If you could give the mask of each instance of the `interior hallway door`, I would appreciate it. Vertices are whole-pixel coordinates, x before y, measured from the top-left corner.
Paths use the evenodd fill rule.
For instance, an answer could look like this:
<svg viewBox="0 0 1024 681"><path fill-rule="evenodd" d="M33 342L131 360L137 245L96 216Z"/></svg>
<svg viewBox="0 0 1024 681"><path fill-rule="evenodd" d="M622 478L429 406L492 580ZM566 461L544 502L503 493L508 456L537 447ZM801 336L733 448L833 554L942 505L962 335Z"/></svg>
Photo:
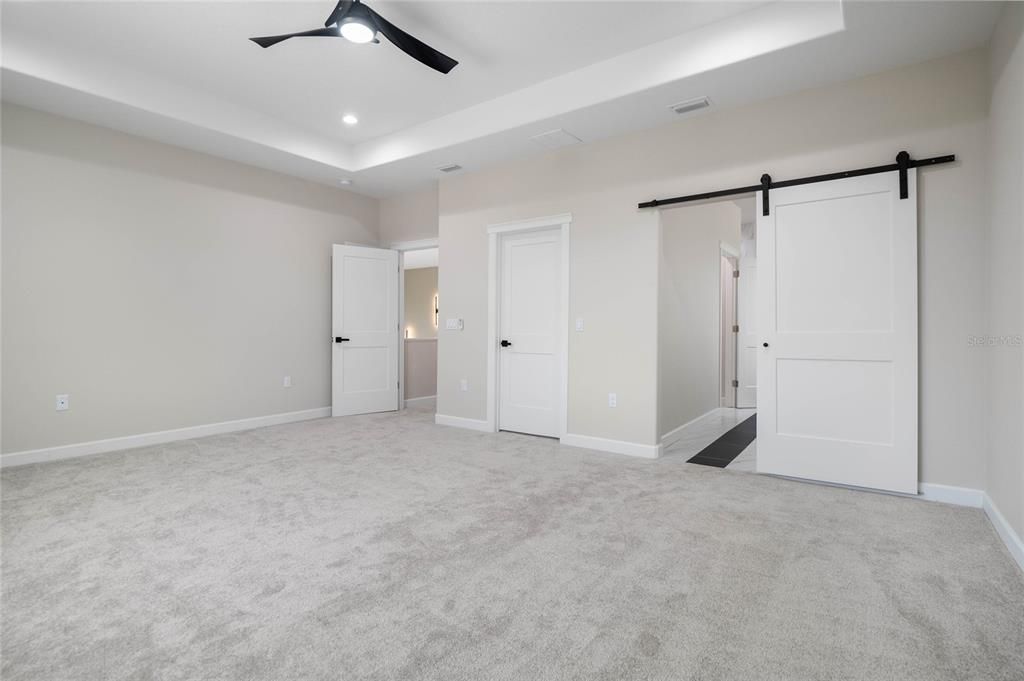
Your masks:
<svg viewBox="0 0 1024 681"><path fill-rule="evenodd" d="M770 215L758 215L757 231L759 319L757 466L759 472L907 493L918 493L918 336L916 170L908 173L909 199L899 199L899 174L892 172L770 190Z"/></svg>
<svg viewBox="0 0 1024 681"><path fill-rule="evenodd" d="M561 314L561 230L554 229L537 232L503 235L499 243L499 325L498 394L499 398L498 429L552 437L559 437L559 396L561 376L560 322Z"/></svg>
<svg viewBox="0 0 1024 681"><path fill-rule="evenodd" d="M349 245L334 245L332 253L332 324L333 328L332 383L332 416L398 410L398 366L399 335L398 324L398 252L393 250Z"/></svg>

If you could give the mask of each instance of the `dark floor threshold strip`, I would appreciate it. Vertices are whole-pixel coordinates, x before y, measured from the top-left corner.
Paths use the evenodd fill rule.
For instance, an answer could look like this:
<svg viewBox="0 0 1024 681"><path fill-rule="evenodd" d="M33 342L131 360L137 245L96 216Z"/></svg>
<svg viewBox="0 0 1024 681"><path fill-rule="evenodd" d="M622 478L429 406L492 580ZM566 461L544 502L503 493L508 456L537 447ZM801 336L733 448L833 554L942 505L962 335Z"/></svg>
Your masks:
<svg viewBox="0 0 1024 681"><path fill-rule="evenodd" d="M687 461L690 463L725 468L756 438L756 413L734 427Z"/></svg>

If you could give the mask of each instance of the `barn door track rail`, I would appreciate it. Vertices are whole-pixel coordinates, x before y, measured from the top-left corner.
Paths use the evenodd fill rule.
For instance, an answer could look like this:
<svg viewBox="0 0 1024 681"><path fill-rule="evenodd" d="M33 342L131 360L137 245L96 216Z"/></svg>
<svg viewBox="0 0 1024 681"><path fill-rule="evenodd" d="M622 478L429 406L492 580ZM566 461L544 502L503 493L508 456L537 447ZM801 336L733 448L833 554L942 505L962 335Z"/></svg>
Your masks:
<svg viewBox="0 0 1024 681"><path fill-rule="evenodd" d="M896 163L780 181L774 181L767 173L762 175L759 184L748 186L643 202L638 204L639 209L660 207L683 203L757 192L762 191L762 212L765 216L769 215L769 191L774 189L889 172L899 172L900 199L908 199L908 187L907 176L909 168L915 168L950 163L956 160L955 155L946 155L916 160L911 158L907 151L900 151L896 157Z"/></svg>

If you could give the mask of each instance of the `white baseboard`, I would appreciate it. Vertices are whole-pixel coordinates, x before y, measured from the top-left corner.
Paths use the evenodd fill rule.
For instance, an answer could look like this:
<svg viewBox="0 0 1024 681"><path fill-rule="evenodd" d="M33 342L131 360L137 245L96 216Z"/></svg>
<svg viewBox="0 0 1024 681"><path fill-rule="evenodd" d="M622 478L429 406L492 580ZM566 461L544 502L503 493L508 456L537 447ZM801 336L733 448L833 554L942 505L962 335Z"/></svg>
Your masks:
<svg viewBox="0 0 1024 681"><path fill-rule="evenodd" d="M567 434L560 438L561 444L571 446L632 456L653 459L659 458L660 452L660 445L649 445L575 434Z"/></svg>
<svg viewBox="0 0 1024 681"><path fill-rule="evenodd" d="M494 432L493 429L486 420L481 420L458 417L439 414L435 414L435 424L440 425L449 426L478 431L487 432Z"/></svg>
<svg viewBox="0 0 1024 681"><path fill-rule="evenodd" d="M976 489L928 483L919 483L919 499L977 508L983 508L984 491Z"/></svg>
<svg viewBox="0 0 1024 681"><path fill-rule="evenodd" d="M181 428L52 447L8 453L0 455L0 467L5 467L60 460L152 445L219 434L327 417L331 415L331 407L318 408Z"/></svg>
<svg viewBox="0 0 1024 681"><path fill-rule="evenodd" d="M920 493L917 498L922 500L939 502L982 509L1019 567L1024 571L1024 544L1013 528L1001 513L987 493L982 490L969 488L927 483L919 483Z"/></svg>
<svg viewBox="0 0 1024 681"><path fill-rule="evenodd" d="M410 403L414 403L427 400L436 399L436 395L430 395L428 396L423 396L415 398L408 398L404 400L406 404Z"/></svg>
<svg viewBox="0 0 1024 681"><path fill-rule="evenodd" d="M666 448L680 439L688 427L703 419L719 412L723 407L714 408L703 414L679 426L661 437L660 441L660 445L662 449Z"/></svg>
<svg viewBox="0 0 1024 681"><path fill-rule="evenodd" d="M1022 571L1024 571L1024 543L1021 538L1001 513L987 493L983 497L983 504L982 508L1010 553Z"/></svg>

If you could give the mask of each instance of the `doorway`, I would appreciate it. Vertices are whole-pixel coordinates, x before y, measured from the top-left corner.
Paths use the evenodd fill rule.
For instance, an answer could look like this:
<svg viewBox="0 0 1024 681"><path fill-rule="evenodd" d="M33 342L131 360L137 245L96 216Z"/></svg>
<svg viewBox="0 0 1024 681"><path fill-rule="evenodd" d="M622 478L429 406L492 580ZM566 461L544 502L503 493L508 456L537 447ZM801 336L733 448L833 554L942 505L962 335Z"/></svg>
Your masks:
<svg viewBox="0 0 1024 681"><path fill-rule="evenodd" d="M487 412L489 430L503 430L560 439L566 432L568 372L568 344L569 240L571 215L561 215L489 226L489 330Z"/></svg>
<svg viewBox="0 0 1024 681"><path fill-rule="evenodd" d="M432 413L436 403L438 335L440 304L438 286L438 248L403 251L403 326L403 402L406 407L422 408Z"/></svg>
<svg viewBox="0 0 1024 681"><path fill-rule="evenodd" d="M753 195L742 199L708 202L660 211L661 242L659 268L659 434L664 455L684 457L687 461L720 467L747 465L753 470L754 405L751 400L739 409L743 334L754 308L741 306L740 294L745 256L754 257L745 247L744 239L753 236L747 225L755 220Z"/></svg>
<svg viewBox="0 0 1024 681"><path fill-rule="evenodd" d="M436 412L438 336L441 303L439 290L440 252L437 238L392 244L399 252L401 265L400 269L401 309L400 321L401 337L401 403L403 407L432 414Z"/></svg>

